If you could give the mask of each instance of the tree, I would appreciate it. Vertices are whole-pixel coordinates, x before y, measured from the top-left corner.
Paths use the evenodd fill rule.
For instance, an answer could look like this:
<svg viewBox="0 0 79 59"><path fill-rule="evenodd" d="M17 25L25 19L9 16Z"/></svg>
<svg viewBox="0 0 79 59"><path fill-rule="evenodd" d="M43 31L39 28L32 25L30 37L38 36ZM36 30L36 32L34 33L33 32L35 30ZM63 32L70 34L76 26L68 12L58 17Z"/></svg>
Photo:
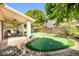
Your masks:
<svg viewBox="0 0 79 59"><path fill-rule="evenodd" d="M31 17L37 21L45 20L45 15L41 10L35 9L34 10L30 10L26 12L25 11L25 15L27 15Z"/></svg>
<svg viewBox="0 0 79 59"><path fill-rule="evenodd" d="M17 21L8 21L10 20L6 21L5 22L4 24L6 28L13 28L13 29L18 27L18 25Z"/></svg>
<svg viewBox="0 0 79 59"><path fill-rule="evenodd" d="M41 10L35 9L34 10L30 10L26 12L25 11L25 15L27 15L31 17L36 20L32 25L33 26L34 26L38 27L42 25L45 19L45 15Z"/></svg>
<svg viewBox="0 0 79 59"><path fill-rule="evenodd" d="M79 4L77 3L70 3L72 4L68 3L47 3L45 6L47 17L48 15L48 18L52 20L56 20L56 24L58 25L59 23L63 22L63 21L66 17L67 21L68 21L72 19L73 18L74 19L78 19L79 17Z"/></svg>

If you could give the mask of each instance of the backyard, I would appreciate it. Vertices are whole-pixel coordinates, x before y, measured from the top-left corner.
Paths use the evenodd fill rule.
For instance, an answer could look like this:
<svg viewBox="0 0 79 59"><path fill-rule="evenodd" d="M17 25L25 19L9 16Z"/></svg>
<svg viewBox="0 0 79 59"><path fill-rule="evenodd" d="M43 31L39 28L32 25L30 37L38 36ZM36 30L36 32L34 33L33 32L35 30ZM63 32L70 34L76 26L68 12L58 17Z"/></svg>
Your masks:
<svg viewBox="0 0 79 59"><path fill-rule="evenodd" d="M36 9L36 6L35 9L28 9L30 10L25 9L24 14L19 13L18 10L16 13L16 10L12 9L10 9L3 4L2 3L0 7L2 11L0 11L4 13L0 15L4 15L0 17L4 18L4 20L0 20L0 41L1 39L0 44L1 44L0 46L0 55L3 56L21 56L19 55L24 56L79 56L79 4L75 3L69 4L70 3L65 4L67 3L62 4L64 3L45 3L47 4L42 4L45 11L39 10L41 9ZM24 6L25 8L28 6ZM5 49L1 49L2 47ZM27 5L26 3L25 5Z"/></svg>

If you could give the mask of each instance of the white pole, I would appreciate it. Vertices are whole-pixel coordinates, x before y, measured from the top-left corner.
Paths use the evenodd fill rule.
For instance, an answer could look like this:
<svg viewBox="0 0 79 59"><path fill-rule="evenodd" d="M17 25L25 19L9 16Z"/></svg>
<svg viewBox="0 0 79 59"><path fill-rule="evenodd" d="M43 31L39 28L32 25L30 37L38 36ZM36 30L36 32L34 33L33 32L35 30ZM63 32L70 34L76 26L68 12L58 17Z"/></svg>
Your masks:
<svg viewBox="0 0 79 59"><path fill-rule="evenodd" d="M22 34L22 24L20 24L18 30L19 28L20 34L21 36Z"/></svg>
<svg viewBox="0 0 79 59"><path fill-rule="evenodd" d="M2 41L3 37L3 32L2 21L0 21L0 41Z"/></svg>
<svg viewBox="0 0 79 59"><path fill-rule="evenodd" d="M30 39L31 35L31 22L28 21L27 24L27 39Z"/></svg>
<svg viewBox="0 0 79 59"><path fill-rule="evenodd" d="M21 24L21 33L23 37L24 35L24 24Z"/></svg>

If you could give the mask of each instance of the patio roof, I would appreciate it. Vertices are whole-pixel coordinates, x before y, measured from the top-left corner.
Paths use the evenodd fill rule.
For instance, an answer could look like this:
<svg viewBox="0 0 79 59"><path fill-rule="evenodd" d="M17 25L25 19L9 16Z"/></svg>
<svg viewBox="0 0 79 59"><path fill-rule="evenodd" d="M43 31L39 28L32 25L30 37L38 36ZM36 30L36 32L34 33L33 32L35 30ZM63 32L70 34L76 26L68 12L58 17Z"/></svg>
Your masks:
<svg viewBox="0 0 79 59"><path fill-rule="evenodd" d="M24 24L28 21L33 22L35 20L31 18L32 17L27 16L16 10L10 7L5 4L1 4L0 7L0 20L4 20L2 21L9 20L13 20L11 21L15 20L19 23L24 23ZM16 6L15 5L15 7L16 7Z"/></svg>

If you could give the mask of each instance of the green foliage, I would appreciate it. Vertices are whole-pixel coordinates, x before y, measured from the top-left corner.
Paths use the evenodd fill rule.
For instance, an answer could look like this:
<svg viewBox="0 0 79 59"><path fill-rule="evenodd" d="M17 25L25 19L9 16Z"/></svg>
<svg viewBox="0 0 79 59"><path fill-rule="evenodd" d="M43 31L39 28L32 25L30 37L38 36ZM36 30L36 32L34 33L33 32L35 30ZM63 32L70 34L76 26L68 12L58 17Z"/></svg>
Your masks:
<svg viewBox="0 0 79 59"><path fill-rule="evenodd" d="M74 42L69 39L56 37L52 37L52 36L45 33L34 33L33 35L34 37L32 41L26 44L26 47L32 50L37 51L47 52L50 51L54 51L62 49L67 48L74 45Z"/></svg>
<svg viewBox="0 0 79 59"><path fill-rule="evenodd" d="M5 25L6 28L17 28L18 27L18 23L15 21L6 21L4 25Z"/></svg>
<svg viewBox="0 0 79 59"><path fill-rule="evenodd" d="M31 17L36 20L32 25L32 29L34 27L40 27L43 23L45 19L45 15L41 10L35 9L34 10L30 10L25 13L25 15L27 15Z"/></svg>
<svg viewBox="0 0 79 59"><path fill-rule="evenodd" d="M59 23L63 22L63 21L66 17L67 21L68 21L72 19L73 18L74 19L78 19L79 17L79 4L77 3L47 3L45 6L46 11L48 18L52 20L52 19L56 20L56 24L58 25Z"/></svg>
<svg viewBox="0 0 79 59"><path fill-rule="evenodd" d="M45 15L41 10L35 9L34 10L30 10L25 13L25 15L27 15L38 21L39 19L39 21L44 20L45 20Z"/></svg>
<svg viewBox="0 0 79 59"><path fill-rule="evenodd" d="M75 37L79 37L79 29L75 28L71 29L69 29L69 33L73 36Z"/></svg>
<svg viewBox="0 0 79 59"><path fill-rule="evenodd" d="M79 29L75 27L75 23L69 22L64 22L63 25L62 30L60 30L60 32L55 35L58 37L68 37L79 38Z"/></svg>

